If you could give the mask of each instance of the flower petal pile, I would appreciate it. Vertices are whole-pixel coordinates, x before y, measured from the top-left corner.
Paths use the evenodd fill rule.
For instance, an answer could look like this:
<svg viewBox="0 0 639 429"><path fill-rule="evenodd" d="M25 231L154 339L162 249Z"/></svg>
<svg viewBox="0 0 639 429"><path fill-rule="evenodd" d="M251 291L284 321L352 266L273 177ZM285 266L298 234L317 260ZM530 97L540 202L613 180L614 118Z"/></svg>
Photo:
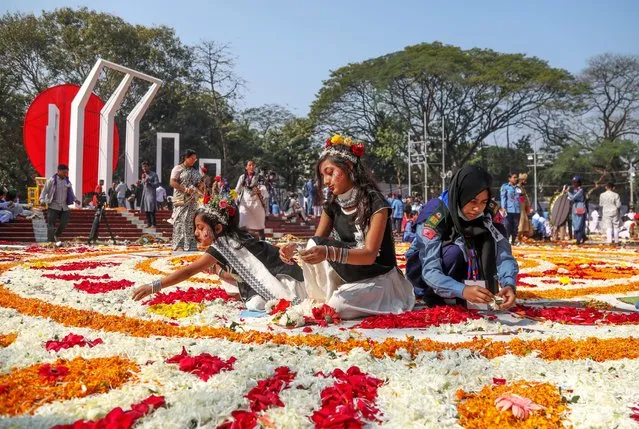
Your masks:
<svg viewBox="0 0 639 429"><path fill-rule="evenodd" d="M636 334L638 313L631 298L639 292L639 251L623 248L526 245L512 250L521 267L517 290L518 305L514 311L482 312L455 306L419 308L401 315L380 315L353 321L341 319L333 308L306 301L296 306L278 300L268 304L274 315L257 318L255 312L244 312L234 287L203 271L180 285L139 302L130 299L134 289L191 263L200 255L174 255L168 247L113 246L52 248L44 245L0 250L0 426L24 428L72 425L76 427L320 427L543 427L634 427L639 413L633 375L639 373L639 339ZM397 245L401 266L406 245ZM96 293L88 293L74 286L80 282Z"/></svg>
<svg viewBox="0 0 639 429"><path fill-rule="evenodd" d="M173 364L178 364L180 371L191 373L197 376L204 381L208 381L209 378L223 370L229 371L233 370L233 364L237 360L233 357L225 361L217 356L213 356L207 353L203 353L196 356L190 356L183 347L182 351L183 352L166 360L166 363Z"/></svg>

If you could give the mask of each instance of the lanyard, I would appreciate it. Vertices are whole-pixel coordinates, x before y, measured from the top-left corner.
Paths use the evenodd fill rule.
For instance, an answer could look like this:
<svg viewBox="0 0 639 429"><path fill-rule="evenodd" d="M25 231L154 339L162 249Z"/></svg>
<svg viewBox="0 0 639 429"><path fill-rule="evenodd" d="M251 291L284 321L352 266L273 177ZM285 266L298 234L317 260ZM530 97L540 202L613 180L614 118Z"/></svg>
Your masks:
<svg viewBox="0 0 639 429"><path fill-rule="evenodd" d="M468 260L468 266L467 279L478 280L480 276L479 273L479 268L477 258L477 254L475 250L471 248L468 252L469 255Z"/></svg>

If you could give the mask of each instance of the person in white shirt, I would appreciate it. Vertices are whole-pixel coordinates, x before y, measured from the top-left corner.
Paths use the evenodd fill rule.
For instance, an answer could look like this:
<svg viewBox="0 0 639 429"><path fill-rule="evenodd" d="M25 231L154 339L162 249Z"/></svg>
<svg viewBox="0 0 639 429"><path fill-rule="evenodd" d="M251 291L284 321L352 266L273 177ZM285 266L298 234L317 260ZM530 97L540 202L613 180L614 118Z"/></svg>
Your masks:
<svg viewBox="0 0 639 429"><path fill-rule="evenodd" d="M167 194L165 189L160 183L156 189L156 196L157 208L159 211L163 207L167 200Z"/></svg>
<svg viewBox="0 0 639 429"><path fill-rule="evenodd" d="M619 210L621 206L619 195L614 191L615 185L611 182L606 185L606 191L601 194L600 199L600 204L602 212L602 229L606 231L607 241L608 244L619 242Z"/></svg>

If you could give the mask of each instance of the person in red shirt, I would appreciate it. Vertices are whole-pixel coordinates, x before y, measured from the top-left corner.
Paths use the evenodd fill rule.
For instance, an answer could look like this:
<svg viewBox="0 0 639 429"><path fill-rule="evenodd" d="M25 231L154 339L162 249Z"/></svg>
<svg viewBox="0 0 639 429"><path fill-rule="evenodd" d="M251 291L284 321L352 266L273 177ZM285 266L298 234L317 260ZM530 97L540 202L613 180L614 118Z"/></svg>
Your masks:
<svg viewBox="0 0 639 429"><path fill-rule="evenodd" d="M95 189L94 192L93 201L92 199L93 206L97 208L98 204L98 197L103 191L104 180L100 179L98 184Z"/></svg>

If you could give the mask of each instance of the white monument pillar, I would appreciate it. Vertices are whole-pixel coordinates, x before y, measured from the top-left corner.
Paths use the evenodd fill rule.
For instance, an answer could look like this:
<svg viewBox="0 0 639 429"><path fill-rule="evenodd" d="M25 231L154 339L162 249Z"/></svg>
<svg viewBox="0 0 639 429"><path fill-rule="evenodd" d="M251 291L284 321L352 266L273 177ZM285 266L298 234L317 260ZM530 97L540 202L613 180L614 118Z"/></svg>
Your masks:
<svg viewBox="0 0 639 429"><path fill-rule="evenodd" d="M160 83L153 83L147 92L133 109L127 117L125 153L125 182L128 186L138 180L139 176L139 127L140 121L160 87Z"/></svg>
<svg viewBox="0 0 639 429"><path fill-rule="evenodd" d="M71 106L69 150L69 177L77 196L82 195L84 118L84 111L89 98L103 67L125 73L125 77L103 108L101 112L100 131L100 151L98 171L100 178L112 180L113 134L113 117L131 83L132 78L139 78L152 83L151 87L127 117L125 179L129 185L137 180L139 140L139 123L163 81L159 79L120 65L102 59L98 59L74 99ZM130 166L131 161L135 161L135 167Z"/></svg>
<svg viewBox="0 0 639 429"><path fill-rule="evenodd" d="M221 176L222 175L221 170L221 159L200 158L199 161L200 167L202 167L206 165L207 164L214 164L216 169L215 170L215 175L213 175L213 177L217 175Z"/></svg>
<svg viewBox="0 0 639 429"><path fill-rule="evenodd" d="M157 142L156 149L156 157L155 170L158 175L158 178L161 183L162 179L161 175L162 163L162 139L165 138L169 139L173 139L174 147L174 157L173 164L174 166L179 163L180 141L180 133L157 133L156 142Z"/></svg>
<svg viewBox="0 0 639 429"><path fill-rule="evenodd" d="M54 104L48 104L48 122L46 128L46 138L45 161L45 177L52 177L57 171L59 151L59 131L60 115L59 108Z"/></svg>
<svg viewBox="0 0 639 429"><path fill-rule="evenodd" d="M69 148L69 178L76 196L81 200L82 193L83 171L84 118L85 108L92 91L96 83L103 66L103 60L98 59L73 100L71 106Z"/></svg>
<svg viewBox="0 0 639 429"><path fill-rule="evenodd" d="M113 160L114 132L114 120L116 112L119 110L121 103L128 90L133 79L132 74L126 74L122 81L101 110L100 115L99 159L98 160L98 179L103 179L105 182L105 189L110 189L112 182L112 174L113 170L112 165Z"/></svg>

